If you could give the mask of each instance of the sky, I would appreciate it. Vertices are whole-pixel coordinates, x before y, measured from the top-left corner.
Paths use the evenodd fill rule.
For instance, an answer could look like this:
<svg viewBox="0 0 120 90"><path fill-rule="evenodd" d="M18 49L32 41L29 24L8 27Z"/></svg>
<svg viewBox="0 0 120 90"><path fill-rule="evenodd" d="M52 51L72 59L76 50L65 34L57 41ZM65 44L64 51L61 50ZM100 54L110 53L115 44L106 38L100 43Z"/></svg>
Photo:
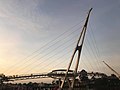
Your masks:
<svg viewBox="0 0 120 90"><path fill-rule="evenodd" d="M0 73L4 73L6 75L20 74L39 73L43 73L50 72L51 70L63 68L67 68L69 62L77 41L79 35L85 20L88 10L92 7L93 9L90 18L86 36L84 46L82 52L79 68L79 70L84 69L89 72L94 71L103 72L107 74L113 73L108 67L104 65L102 61L104 61L107 63L119 73L120 73L120 65L119 61L120 57L120 48L119 50L120 42L120 17L119 19L120 13L120 0L1 0L0 3ZM75 63L76 58L73 63L72 68L73 70Z"/></svg>

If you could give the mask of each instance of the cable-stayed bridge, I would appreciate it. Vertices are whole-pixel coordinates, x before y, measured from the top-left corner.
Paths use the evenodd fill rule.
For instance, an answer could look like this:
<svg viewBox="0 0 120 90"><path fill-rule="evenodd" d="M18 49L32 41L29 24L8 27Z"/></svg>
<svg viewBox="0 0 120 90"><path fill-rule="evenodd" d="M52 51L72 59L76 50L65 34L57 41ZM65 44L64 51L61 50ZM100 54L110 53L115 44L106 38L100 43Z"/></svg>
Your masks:
<svg viewBox="0 0 120 90"><path fill-rule="evenodd" d="M75 48L70 61L67 69L63 69L53 70L52 72L41 74L37 73L39 74L35 74L19 75L8 76L2 75L0 77L0 81L1 83L7 81L11 81L22 80L31 79L46 78L51 78L58 79L62 80L62 82L60 86L58 87L61 89L63 89L65 81L66 82L67 82L69 86L69 90L73 90L75 81L76 79L76 77L78 77L82 76L81 72L83 73L83 76L86 75L90 77L103 77L107 76L103 73L99 73L97 72L87 73L84 69L83 71L78 71L79 62L80 62L81 53L85 37L86 33L87 27L88 22L90 13L92 9L92 7L89 11L83 27L78 40L77 43L77 44ZM73 70L70 69L72 65L73 61L74 57L75 59L75 54L77 53L77 59L76 57L77 61L76 59L75 69ZM39 55L39 53L37 54L33 57L30 59L32 59L37 56ZM20 70L24 69L30 65L27 65L27 66L21 69ZM53 51L57 49L57 48L61 46L61 45L57 47L53 50ZM36 67L40 65L38 63ZM30 61L28 60L27 60L26 63ZM70 33L70 34L74 34L72 33L74 32ZM47 60L50 58L51 58L50 56ZM36 50L34 53L37 52ZM71 40L70 38L69 42ZM41 59L41 58L42 57L38 58ZM34 61L30 62L33 63L33 62ZM28 69L31 70L31 69L32 68ZM69 46L65 47L66 48Z"/></svg>

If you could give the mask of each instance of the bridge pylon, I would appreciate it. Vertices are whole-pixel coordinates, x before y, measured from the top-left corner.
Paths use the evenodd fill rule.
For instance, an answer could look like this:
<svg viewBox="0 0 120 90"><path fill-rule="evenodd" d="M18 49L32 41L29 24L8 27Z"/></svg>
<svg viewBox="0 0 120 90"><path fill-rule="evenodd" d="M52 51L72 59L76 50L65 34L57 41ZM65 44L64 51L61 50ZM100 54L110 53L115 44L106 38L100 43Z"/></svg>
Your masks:
<svg viewBox="0 0 120 90"><path fill-rule="evenodd" d="M66 71L66 73L63 81L62 82L61 86L60 86L59 90L62 90L64 86L65 82L67 82L69 87L69 90L73 90L74 86L74 84L77 72L79 64L81 53L83 45L83 43L84 41L87 28L89 18L92 8L91 8L88 13L87 18L86 16L86 20L83 27L78 40L77 44L75 48L72 56L70 62ZM68 74L68 70L69 71L74 58L76 53L78 52L77 59L74 71L74 74L71 81L73 82L69 82Z"/></svg>

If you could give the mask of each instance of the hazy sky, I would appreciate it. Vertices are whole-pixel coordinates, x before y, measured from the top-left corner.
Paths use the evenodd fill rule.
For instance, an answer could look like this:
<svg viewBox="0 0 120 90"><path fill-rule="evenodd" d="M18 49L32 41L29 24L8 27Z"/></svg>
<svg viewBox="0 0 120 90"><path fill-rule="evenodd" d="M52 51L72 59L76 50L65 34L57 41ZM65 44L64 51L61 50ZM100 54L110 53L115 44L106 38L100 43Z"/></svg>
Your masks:
<svg viewBox="0 0 120 90"><path fill-rule="evenodd" d="M84 45L79 70L83 68L89 71L98 71L107 73L108 74L113 72L107 68L102 62L103 60L107 62L113 68L120 73L120 65L119 61L120 57L120 48L119 50L120 42L120 0L0 0L0 73L4 73L8 75L11 74L16 74L37 73L48 72L54 69L63 68L67 68L68 64L74 48L83 24L88 11L92 6L93 10L90 17L90 18ZM74 28L70 28L75 25L76 25ZM78 26L77 24L80 22L81 22Z"/></svg>

